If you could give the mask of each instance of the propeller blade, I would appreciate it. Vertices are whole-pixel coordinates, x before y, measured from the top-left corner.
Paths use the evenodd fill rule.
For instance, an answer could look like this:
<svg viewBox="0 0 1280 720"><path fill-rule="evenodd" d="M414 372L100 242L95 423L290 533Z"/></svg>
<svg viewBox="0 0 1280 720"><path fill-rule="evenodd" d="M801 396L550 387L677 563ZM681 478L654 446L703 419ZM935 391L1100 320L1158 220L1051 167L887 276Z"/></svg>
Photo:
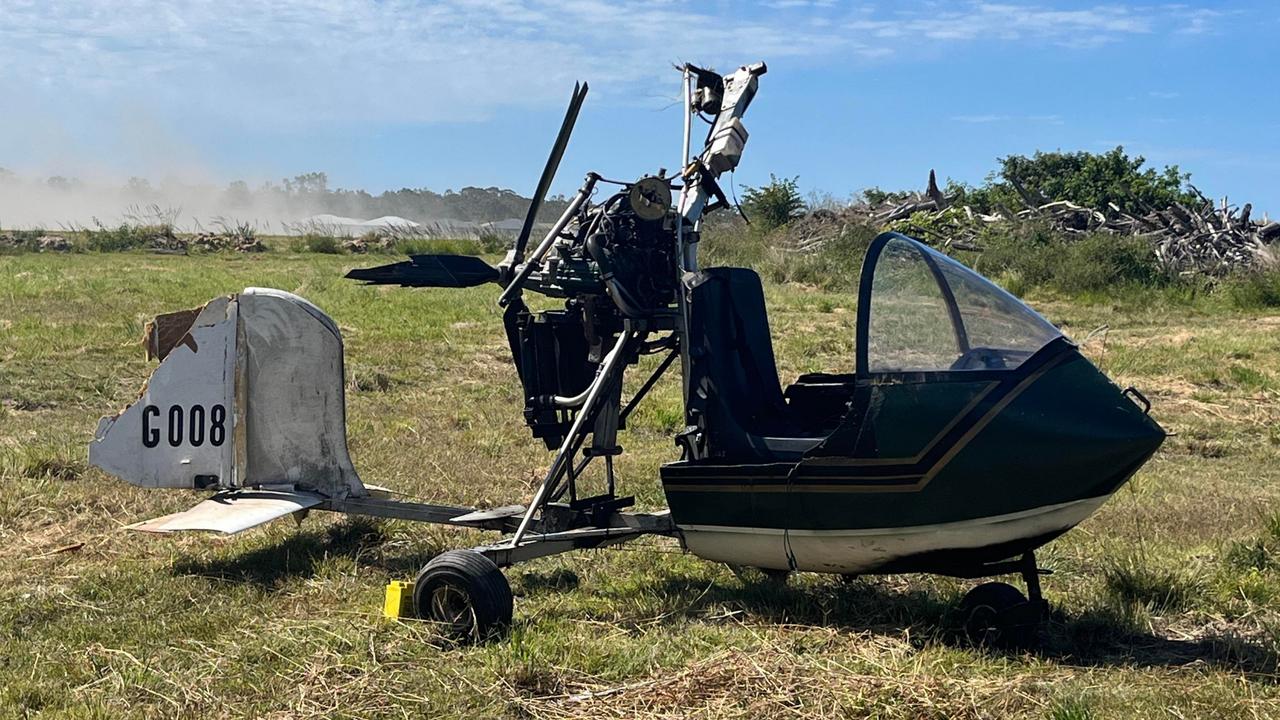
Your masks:
<svg viewBox="0 0 1280 720"><path fill-rule="evenodd" d="M537 215L553 180L575 124L580 109L588 91L588 86L585 82L575 85L573 94L561 127L534 194L521 230L514 247L514 264L519 265L524 259L525 251L533 229Z"/></svg>
<svg viewBox="0 0 1280 720"><path fill-rule="evenodd" d="M498 281L499 271L479 257L442 254L438 255L413 255L410 260L371 268L354 269L346 274L346 278L363 281L367 284L397 284L403 287L441 287L460 288L471 287Z"/></svg>

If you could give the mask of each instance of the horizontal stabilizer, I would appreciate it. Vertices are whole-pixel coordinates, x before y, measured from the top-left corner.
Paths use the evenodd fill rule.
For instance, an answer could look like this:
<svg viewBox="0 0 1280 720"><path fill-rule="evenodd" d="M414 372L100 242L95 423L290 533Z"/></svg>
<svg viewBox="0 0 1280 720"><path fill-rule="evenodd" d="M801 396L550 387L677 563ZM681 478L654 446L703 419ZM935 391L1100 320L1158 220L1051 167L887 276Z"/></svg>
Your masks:
<svg viewBox="0 0 1280 720"><path fill-rule="evenodd" d="M190 509L128 526L132 530L155 533L167 533L181 531L209 531L234 534L264 524L278 518L316 506L325 501L319 494L300 492L256 490L222 491Z"/></svg>
<svg viewBox="0 0 1280 720"><path fill-rule="evenodd" d="M397 284L403 287L447 287L460 288L471 287L498 281L499 271L478 257L457 255L440 254L436 255L415 255L408 261L364 269L354 269L347 273L346 278L363 281L369 284Z"/></svg>

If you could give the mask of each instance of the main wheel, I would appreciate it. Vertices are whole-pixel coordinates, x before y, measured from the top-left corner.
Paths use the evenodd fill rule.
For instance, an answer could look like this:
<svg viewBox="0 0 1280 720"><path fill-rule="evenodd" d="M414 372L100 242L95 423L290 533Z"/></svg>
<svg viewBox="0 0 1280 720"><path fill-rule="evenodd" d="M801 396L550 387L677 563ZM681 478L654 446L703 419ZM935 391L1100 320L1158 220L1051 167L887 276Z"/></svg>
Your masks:
<svg viewBox="0 0 1280 720"><path fill-rule="evenodd" d="M419 618L437 623L445 634L456 640L475 641L502 633L510 624L513 612L513 599L509 584L500 569L488 558L473 550L452 550L436 556L418 573L414 589L414 607Z"/></svg>
<svg viewBox="0 0 1280 720"><path fill-rule="evenodd" d="M1037 608L1031 608L1026 597L1013 586L1002 582L988 582L971 589L960 602L958 609L962 630L969 641L976 645L1003 647L1024 647L1034 639L1039 620Z"/></svg>

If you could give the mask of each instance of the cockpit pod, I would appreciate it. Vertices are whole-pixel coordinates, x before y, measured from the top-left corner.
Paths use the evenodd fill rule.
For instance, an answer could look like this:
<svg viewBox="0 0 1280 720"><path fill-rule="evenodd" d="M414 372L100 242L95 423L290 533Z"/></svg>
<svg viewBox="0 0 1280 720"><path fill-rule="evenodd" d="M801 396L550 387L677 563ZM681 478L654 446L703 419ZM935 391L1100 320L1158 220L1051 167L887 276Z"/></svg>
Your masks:
<svg viewBox="0 0 1280 720"><path fill-rule="evenodd" d="M1087 518L1150 457L1166 437L1139 393L1114 386L1057 328L1013 296L956 261L902 234L884 233L868 248L859 286L855 373L805 375L784 390L779 385L759 277L745 268L706 269L690 294L688 431L681 437L686 457L661 469L673 517L691 551L710 559L769 568L846 573L916 571L962 574L1039 547Z"/></svg>

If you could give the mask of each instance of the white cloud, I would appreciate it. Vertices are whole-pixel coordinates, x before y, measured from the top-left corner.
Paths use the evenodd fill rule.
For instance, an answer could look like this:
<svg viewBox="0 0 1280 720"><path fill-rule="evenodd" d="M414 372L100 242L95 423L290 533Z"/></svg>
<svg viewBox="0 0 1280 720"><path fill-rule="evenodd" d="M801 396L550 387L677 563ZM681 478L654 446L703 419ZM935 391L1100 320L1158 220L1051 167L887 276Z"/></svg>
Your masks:
<svg viewBox="0 0 1280 720"><path fill-rule="evenodd" d="M910 10L870 6L850 8L825 0L762 0L752 5L692 4L660 0L422 0L222 0L64 0L6 0L0 4L0 97L35 99L56 104L61 97L91 108L96 101L179 109L190 116L287 127L302 124L479 120L507 108L559 105L574 78L591 77L598 96L675 92L671 62L689 60L728 68L742 62L807 57L881 60L898 52L885 38L954 42L1034 39L1082 47L1172 26L1201 33L1217 13L1174 7L1100 5L1083 10L984 2L948 6L925 2Z"/></svg>
<svg viewBox="0 0 1280 720"><path fill-rule="evenodd" d="M1088 47L1115 41L1127 36L1151 33L1157 29L1172 24L1198 22L1206 25L1212 20L1209 15L1188 14L1176 6L1162 8L1099 5L1085 9L1060 9L1044 5L1018 5L1002 3L972 2L948 6L936 5L888 14L872 9L865 10L846 24L847 29L879 38L914 38L940 42L1042 40L1061 46Z"/></svg>
<svg viewBox="0 0 1280 720"><path fill-rule="evenodd" d="M838 31L780 26L763 18L733 20L665 2L573 0L557 3L515 0L302 0L201 2L197 0L73 0L57 3L6 0L0 7L0 92L10 96L73 96L90 99L132 97L145 104L184 108L184 112L282 124L337 120L406 122L475 120L501 108L560 104L573 80L588 75L599 90L620 94L641 86L676 89L671 62L689 60L729 67L743 62L820 54L852 46Z"/></svg>
<svg viewBox="0 0 1280 720"><path fill-rule="evenodd" d="M654 109L673 102L678 80L670 65L686 61L727 69L756 59L812 66L867 65L905 58L925 44L957 52L964 45L1022 42L1030 53L1044 45L1089 46L1144 34L1207 31L1218 15L1175 5L1124 6L1108 4L1062 10L1050 0L1030 5L989 2L852 5L826 0L764 0L694 4L672 0L99 0L0 0L0 164L90 175L126 164L132 172L203 171L209 136L252 128L261 136L308 137L308 131L370 132L405 124L482 122L500 113L561 107L574 80L590 79L593 107L625 105ZM959 115L956 122L1035 121L1061 123L1061 119ZM102 168L86 167L89 158L102 157Z"/></svg>

